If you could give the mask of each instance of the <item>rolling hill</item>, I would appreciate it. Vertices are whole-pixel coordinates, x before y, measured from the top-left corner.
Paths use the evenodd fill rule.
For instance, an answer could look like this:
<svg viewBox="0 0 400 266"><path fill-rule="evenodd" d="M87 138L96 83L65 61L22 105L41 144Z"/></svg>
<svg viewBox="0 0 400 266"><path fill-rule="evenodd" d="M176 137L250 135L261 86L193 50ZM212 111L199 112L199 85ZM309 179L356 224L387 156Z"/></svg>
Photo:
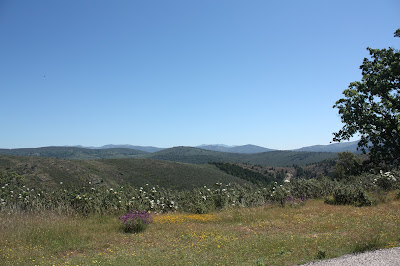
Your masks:
<svg viewBox="0 0 400 266"><path fill-rule="evenodd" d="M182 162L196 164L206 164L210 162L219 161L234 161L238 160L243 156L240 154L229 153L207 150L192 147L188 147L178 146L180 147L175 147L167 149L154 153L144 155L143 157L158 160L165 160L169 161Z"/></svg>
<svg viewBox="0 0 400 266"><path fill-rule="evenodd" d="M48 147L38 148L16 149L0 149L0 154L7 155L57 158L64 159L78 159L82 160L107 159L140 158L144 158L156 160L160 160L198 164L206 164L210 162L230 162L256 164L267 166L290 166L294 164L303 165L337 157L337 153L319 152L291 151L272 151L260 153L241 153L221 152L190 147L184 147L180 146L149 153L132 149L122 148L98 149L90 149L74 147Z"/></svg>
<svg viewBox="0 0 400 266"><path fill-rule="evenodd" d="M250 154L230 153L213 151L190 147L176 147L167 149L154 153L143 155L143 157L159 160L163 160L181 162L199 164L203 164L211 162L231 162L242 163L257 164L265 166L290 166L294 164L299 165L304 165L313 163L328 159L332 159L337 157L337 153L317 152L284 151L273 151L261 153Z"/></svg>
<svg viewBox="0 0 400 266"><path fill-rule="evenodd" d="M157 186L174 189L183 189L204 186L204 185L211 186L219 181L225 184L232 183L238 183L243 184L247 182L242 179L229 175L212 165L199 165L176 162L165 161L146 159L116 159L94 160L69 160L52 158L28 156L10 156L0 155L0 171L12 171L24 176L29 185L37 185L50 188L60 186L60 181L65 185L78 185L84 183L89 186L88 181L92 184L105 184L113 187L129 184L135 187L139 187L148 184L151 186Z"/></svg>
<svg viewBox="0 0 400 266"><path fill-rule="evenodd" d="M11 149L0 149L0 154L6 155L25 156L47 157L67 159L97 159L120 158L135 158L139 156L147 153L147 152L131 149L121 148L99 149L92 149L76 147L54 146L50 147L33 148Z"/></svg>
<svg viewBox="0 0 400 266"><path fill-rule="evenodd" d="M353 142L332 143L334 144L324 145L316 145L305 147L298 149L294 150L296 151L300 151L319 152L340 152L349 151L355 153L361 153L361 152L357 150L358 144L359 141L352 141Z"/></svg>

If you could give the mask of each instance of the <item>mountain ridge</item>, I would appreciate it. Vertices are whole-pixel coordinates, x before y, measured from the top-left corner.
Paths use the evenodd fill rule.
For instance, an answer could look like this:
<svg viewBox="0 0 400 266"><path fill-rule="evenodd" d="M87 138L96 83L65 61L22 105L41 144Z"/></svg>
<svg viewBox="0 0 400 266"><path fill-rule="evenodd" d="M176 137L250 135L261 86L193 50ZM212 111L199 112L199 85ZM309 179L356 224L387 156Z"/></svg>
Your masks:
<svg viewBox="0 0 400 266"><path fill-rule="evenodd" d="M149 154L162 153L155 156L156 157L163 156L162 151L172 149L177 147L167 148L161 148L150 146L141 146L125 144L121 145L108 144L100 147L87 147L79 145L75 146L54 146L35 148L1 149L0 150L0 154L10 155L31 156L51 157L69 159L99 159L122 158L128 158L149 157ZM243 155L260 154L268 152L280 151L250 144L238 146L231 146L220 144L216 144L212 145L202 145L189 148L204 150L197 155L205 157L204 151L209 151L232 154L239 154ZM284 150L284 151L307 152L328 152L335 153L347 151L357 153L361 153L357 148L358 141L351 141L353 142L336 143L325 145L316 145L290 150ZM209 154L210 158L215 157L215 154ZM232 155L237 157L239 155ZM221 157L219 154L217 157Z"/></svg>
<svg viewBox="0 0 400 266"><path fill-rule="evenodd" d="M244 153L248 154L253 153L260 153L264 152L273 151L273 149L265 148L260 146L249 144L237 146L231 146L220 144L215 144L213 145L204 145L196 146L196 148L199 148L209 150L224 152L233 153Z"/></svg>
<svg viewBox="0 0 400 266"><path fill-rule="evenodd" d="M281 150L279 149L272 149L252 144L240 145L211 144L203 144L196 146L186 146L189 147L200 148L200 149L232 153L258 153ZM357 150L357 146L359 141L357 141L335 143L316 145L307 146L295 149L289 149L284 151L303 151L326 152L339 152L350 151L356 153L361 153ZM125 144L116 145L114 144L110 144L97 147L86 147L81 145L73 146L74 147L78 147L92 149L99 149L120 148L133 149L137 150L151 153L161 151L169 148L162 148L151 146L144 146Z"/></svg>

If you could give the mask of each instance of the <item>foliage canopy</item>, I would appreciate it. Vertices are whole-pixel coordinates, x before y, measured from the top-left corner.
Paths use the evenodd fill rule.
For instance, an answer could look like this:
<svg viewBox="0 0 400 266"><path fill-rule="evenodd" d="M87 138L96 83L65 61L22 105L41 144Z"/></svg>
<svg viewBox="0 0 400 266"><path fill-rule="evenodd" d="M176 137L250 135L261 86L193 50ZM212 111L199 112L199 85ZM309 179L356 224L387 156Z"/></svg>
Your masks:
<svg viewBox="0 0 400 266"><path fill-rule="evenodd" d="M337 101L333 107L338 109L341 120L344 124L343 128L334 134L333 141L349 140L353 136L358 133L361 137L358 147L365 153L369 152L370 161L376 164L384 163L397 166L400 162L400 55L400 51L390 47L386 49L373 49L368 47L371 59L365 58L360 68L362 71L362 80L350 83L349 87L343 93L345 97ZM393 36L400 37L400 29L398 29Z"/></svg>

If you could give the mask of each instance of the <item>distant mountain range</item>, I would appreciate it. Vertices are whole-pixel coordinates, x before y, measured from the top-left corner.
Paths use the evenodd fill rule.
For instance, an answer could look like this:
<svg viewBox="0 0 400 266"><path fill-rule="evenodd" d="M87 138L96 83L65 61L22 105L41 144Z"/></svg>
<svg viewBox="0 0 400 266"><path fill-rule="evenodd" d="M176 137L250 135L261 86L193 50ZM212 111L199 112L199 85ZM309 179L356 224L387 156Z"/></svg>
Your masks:
<svg viewBox="0 0 400 266"><path fill-rule="evenodd" d="M50 146L51 147L32 148L10 149L0 149L0 154L6 155L23 156L46 157L65 159L103 159L126 158L136 158L141 155L148 153L143 151L132 149L120 148L98 149L84 148L80 147Z"/></svg>
<svg viewBox="0 0 400 266"><path fill-rule="evenodd" d="M305 165L328 159L333 159L337 157L337 152L349 151L356 152L357 142L349 142L347 143L339 143L327 145L317 145L303 148L296 150L289 150L285 151L273 150L253 145L234 146L218 145L202 145L198 147L176 147L164 149L148 146L147 147L128 145L106 145L98 148L90 147L62 146L35 148L9 149L0 149L0 154L7 155L22 156L45 157L65 159L75 159L84 160L103 159L140 158L188 163L201 164L212 162L227 162L246 163L273 166Z"/></svg>
<svg viewBox="0 0 400 266"><path fill-rule="evenodd" d="M336 143L328 145L316 145L302 148L294 150L297 151L303 151L322 152L341 152L348 151L356 153L361 153L361 152L357 150L358 144L359 141L354 141L352 142Z"/></svg>
<svg viewBox="0 0 400 266"><path fill-rule="evenodd" d="M247 154L268 152L270 151L274 151L274 149L265 148L263 147L250 144L238 146L232 146L221 144L214 144L210 145L204 144L193 148L198 148L206 150L233 153L243 153ZM356 153L360 153L357 149L358 141L353 141L351 142L337 143L326 145L317 145L309 146L297 149L293 149L293 151L323 152L341 152L348 151ZM77 145L79 146L72 146L75 147L90 149L131 149L144 152L151 153L158 152L167 148L161 148L150 146L138 146L126 144L122 145L117 145L109 144L99 147L88 147Z"/></svg>
<svg viewBox="0 0 400 266"><path fill-rule="evenodd" d="M270 149L254 145L248 144L249 145L235 146L230 146L218 144L214 144L216 145L201 145L196 147L196 148L200 148L202 149L215 151L233 153L244 153L248 154L255 153L259 153L273 151L273 149Z"/></svg>
<svg viewBox="0 0 400 266"><path fill-rule="evenodd" d="M146 152L138 150L126 148L115 148L93 149L74 147L50 147L17 149L0 149L0 154L7 155L37 157L43 157L65 159L92 160L95 159L124 159L122 158L147 159L180 162L194 164L206 164L210 162L220 162L247 163L255 165L274 166L285 166L310 164L328 159L335 159L338 153L330 152L291 151L273 151L253 153L241 153L223 152L203 149L192 147L184 147L180 146L161 150L157 152Z"/></svg>
<svg viewBox="0 0 400 266"><path fill-rule="evenodd" d="M109 144L99 147L87 147L79 145L72 147L77 147L91 149L113 149L117 148L130 149L138 150L139 151L150 152L150 153L159 151L165 149L151 146L136 146L127 144L121 145L117 145Z"/></svg>
<svg viewBox="0 0 400 266"><path fill-rule="evenodd" d="M63 159L86 160L109 159L147 159L196 164L207 164L211 162L220 162L243 163L255 165L272 166L286 166L310 164L329 159L335 159L338 153L326 152L275 151L259 153L237 153L221 152L191 147L177 147L166 149L153 153L149 153L132 149L121 148L105 149L92 149L73 147L44 147L42 148L16 149L0 149L0 155L24 157L42 157ZM0 169L3 162L0 157Z"/></svg>

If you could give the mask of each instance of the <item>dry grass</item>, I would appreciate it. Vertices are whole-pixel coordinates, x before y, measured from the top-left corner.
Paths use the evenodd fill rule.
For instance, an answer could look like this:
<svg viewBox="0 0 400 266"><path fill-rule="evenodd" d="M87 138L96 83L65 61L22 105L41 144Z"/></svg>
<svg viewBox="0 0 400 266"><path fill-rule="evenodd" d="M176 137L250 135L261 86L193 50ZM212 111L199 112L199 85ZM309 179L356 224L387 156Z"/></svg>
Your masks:
<svg viewBox="0 0 400 266"><path fill-rule="evenodd" d="M209 215L175 214L157 215L153 217L154 221L145 232L138 234L126 234L122 232L117 216L96 216L87 218L49 214L15 214L11 216L2 215L0 219L0 264L11 265L171 265L294 265L307 262L317 258L334 257L349 253L371 249L398 246L400 239L400 201L392 201L372 207L332 206L314 199L301 208L280 207L271 205L255 208L235 209Z"/></svg>

